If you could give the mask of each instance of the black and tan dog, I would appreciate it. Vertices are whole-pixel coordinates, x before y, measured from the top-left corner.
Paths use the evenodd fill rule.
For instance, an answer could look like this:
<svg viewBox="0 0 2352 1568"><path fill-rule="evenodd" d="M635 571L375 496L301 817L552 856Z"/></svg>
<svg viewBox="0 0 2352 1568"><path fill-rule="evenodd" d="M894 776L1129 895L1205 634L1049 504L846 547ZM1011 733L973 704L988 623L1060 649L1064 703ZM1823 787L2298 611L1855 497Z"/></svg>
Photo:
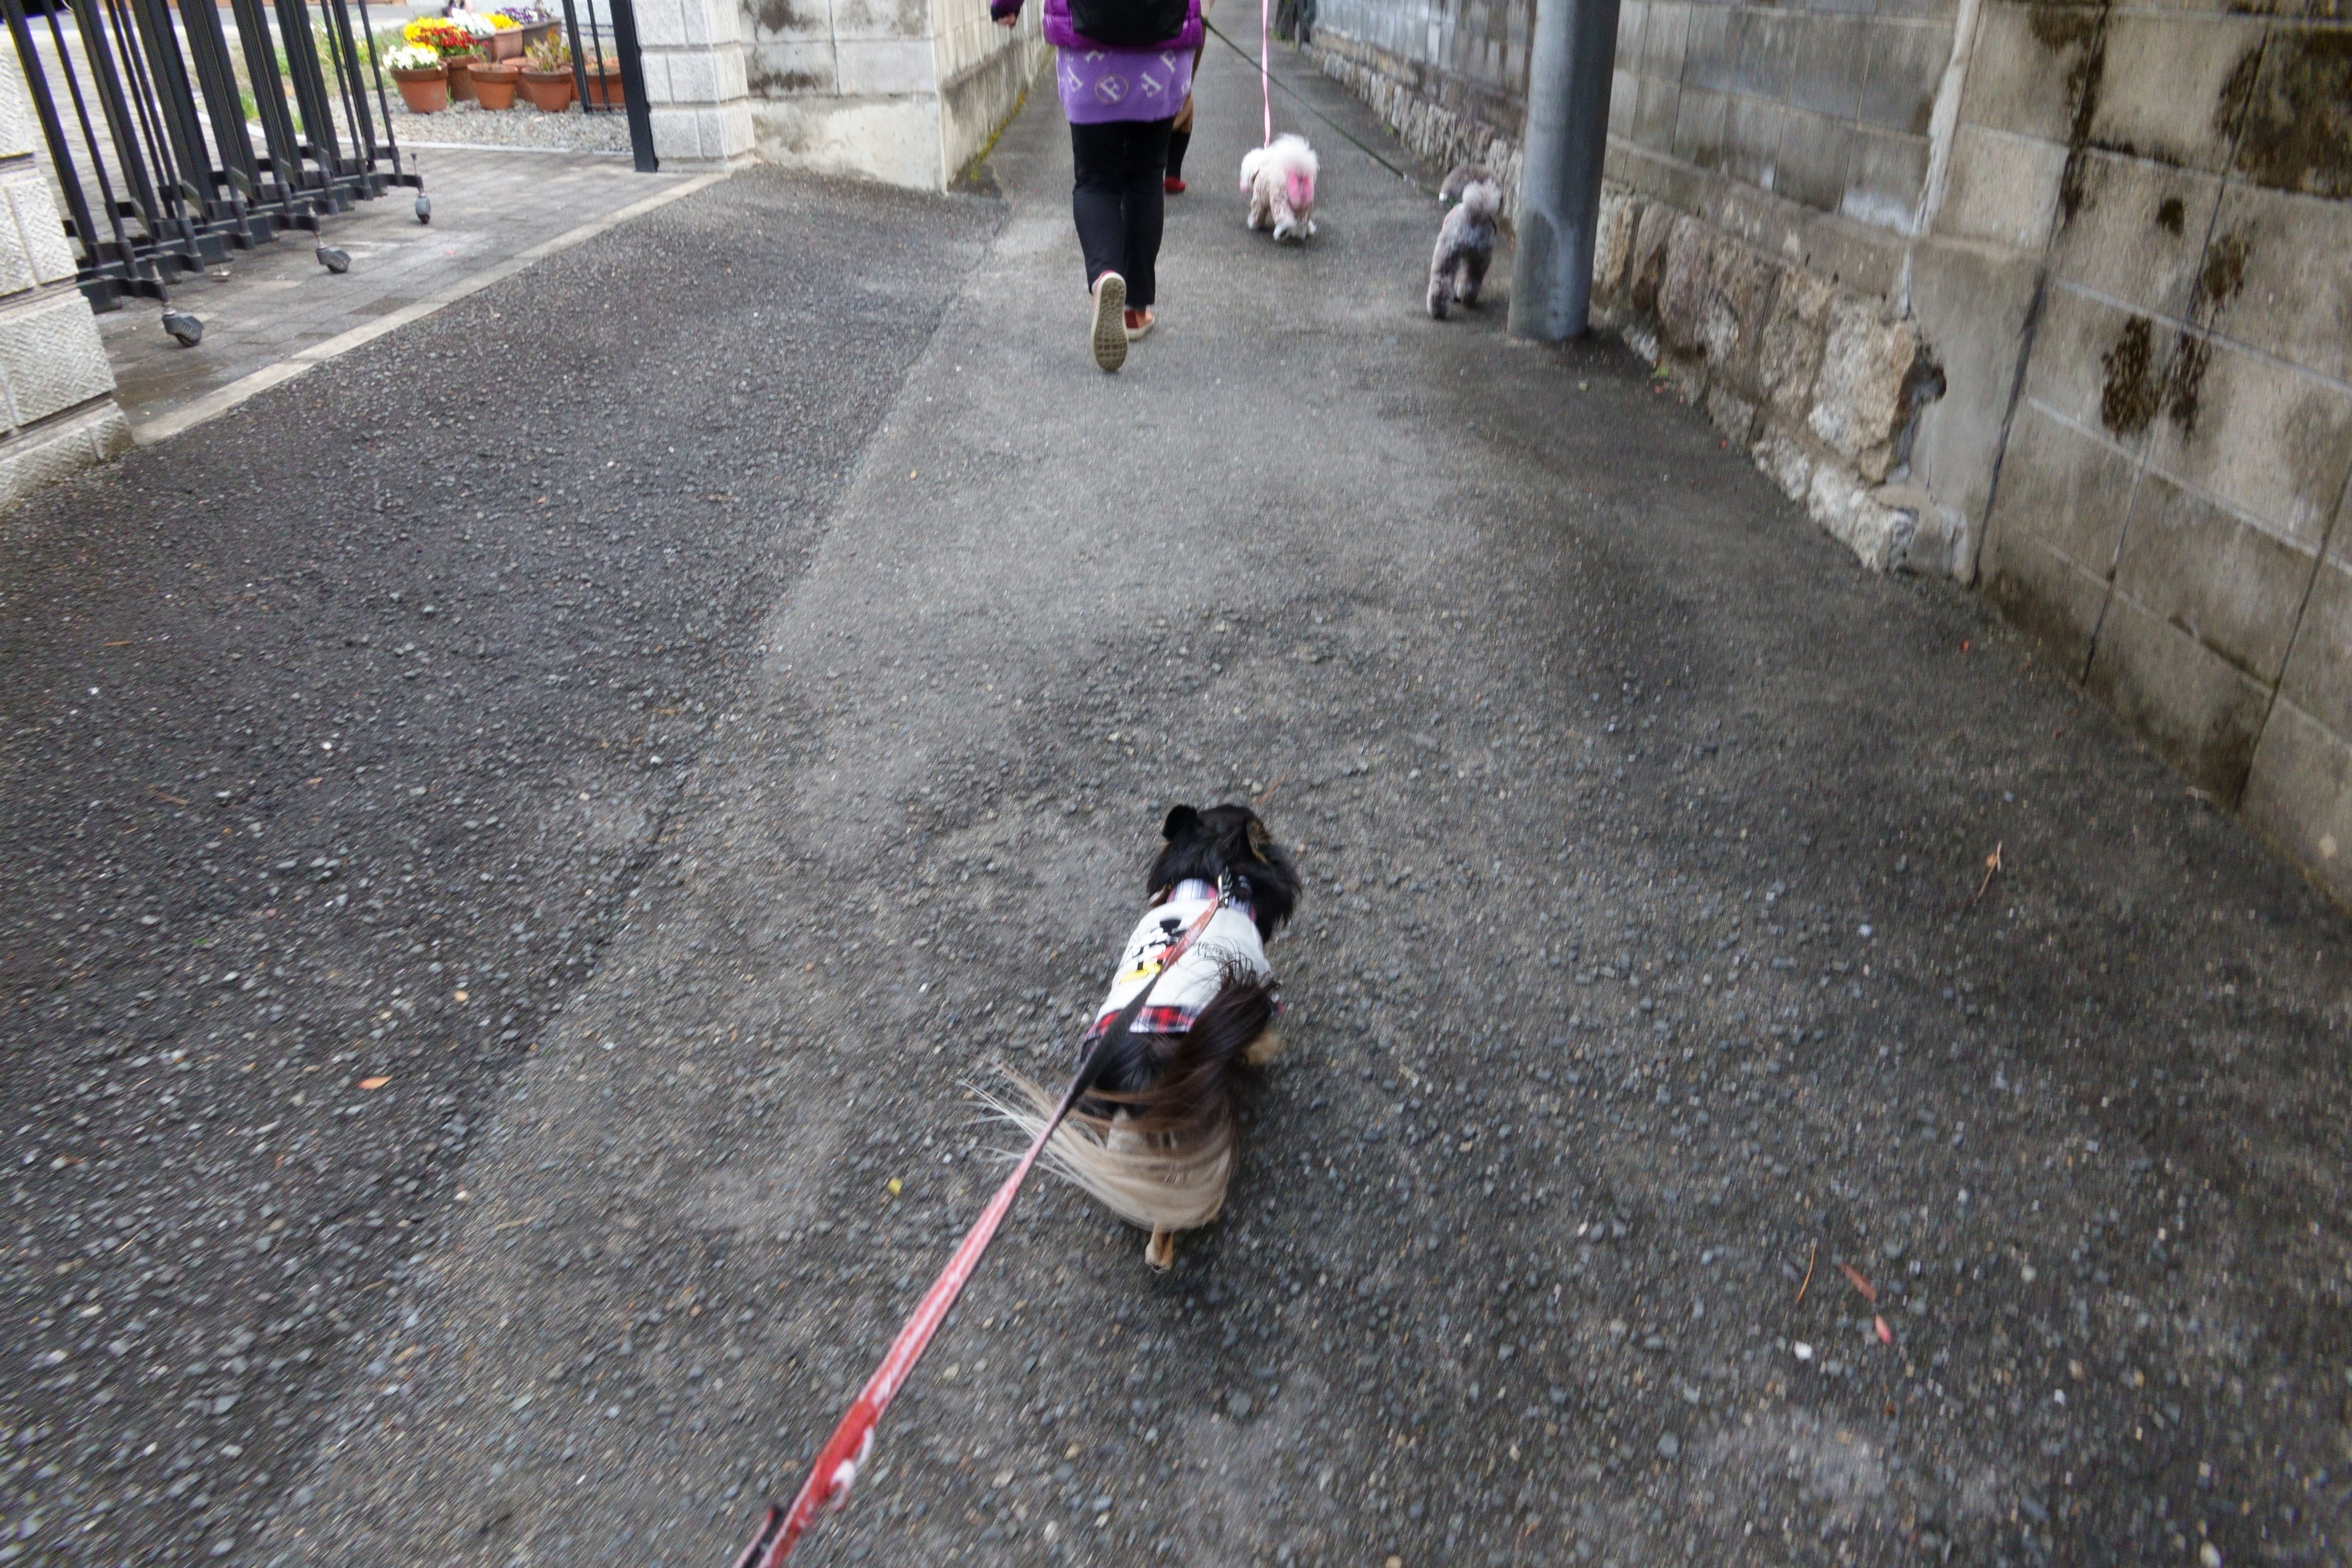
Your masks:
<svg viewBox="0 0 2352 1568"><path fill-rule="evenodd" d="M1263 943L1292 916L1301 887L1291 859L1248 807L1228 804L1201 810L1179 805L1165 818L1163 845L1146 879L1151 907L1132 934L1081 1052L1089 1049L1144 986L1158 982L1125 1035L1106 1044L1107 1064L1093 1089L1047 1144L1046 1161L1125 1220L1150 1231L1145 1259L1156 1269L1171 1266L1174 1232L1203 1226L1218 1215L1238 1159L1241 1108L1264 1067L1277 1051L1276 988ZM1040 1088L1015 1079L1030 1108L1007 1108L1008 1116L1034 1134L1055 1100ZM1162 958L1210 909L1221 886L1227 897L1163 976Z"/></svg>

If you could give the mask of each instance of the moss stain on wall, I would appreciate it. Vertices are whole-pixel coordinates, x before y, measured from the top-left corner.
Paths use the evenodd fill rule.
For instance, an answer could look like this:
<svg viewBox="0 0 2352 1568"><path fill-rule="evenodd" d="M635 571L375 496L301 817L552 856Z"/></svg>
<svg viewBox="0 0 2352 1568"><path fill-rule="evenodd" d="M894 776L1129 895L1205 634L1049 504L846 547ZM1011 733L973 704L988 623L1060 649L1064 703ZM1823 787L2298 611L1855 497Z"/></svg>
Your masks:
<svg viewBox="0 0 2352 1568"><path fill-rule="evenodd" d="M2275 26L2263 46L2249 51L2232 75L2217 108L2217 120L2230 115L2232 91L2242 94L2245 115L2235 154L2236 168L2249 178L2269 188L2338 199L2352 195L2352 29L2290 28Z"/></svg>

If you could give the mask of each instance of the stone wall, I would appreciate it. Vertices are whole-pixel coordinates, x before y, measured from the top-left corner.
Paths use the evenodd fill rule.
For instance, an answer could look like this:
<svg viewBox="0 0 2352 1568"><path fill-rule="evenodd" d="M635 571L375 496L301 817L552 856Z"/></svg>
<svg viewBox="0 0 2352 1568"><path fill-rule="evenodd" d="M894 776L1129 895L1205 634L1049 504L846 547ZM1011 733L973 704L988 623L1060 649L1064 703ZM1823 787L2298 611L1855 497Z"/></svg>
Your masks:
<svg viewBox="0 0 2352 1568"><path fill-rule="evenodd" d="M2352 27L2229 12L2183 16L1990 8L1979 60L2000 69L1971 77L1960 127L1985 153L1955 158L1953 228L1980 243L2039 247L2041 292L2025 331L2024 369L1987 524L1982 563L1987 592L2193 779L2352 897Z"/></svg>
<svg viewBox="0 0 2352 1568"><path fill-rule="evenodd" d="M2339 894L2352 899L2352 30L2325 5L2295 16L2217 4L2154 8L1975 0L1841 0L1785 5L1623 0L1595 308L1867 565L1948 572L1984 592L2216 800L2233 805ZM1325 68L1371 101L1415 150L1446 160L1481 154L1515 175L1526 17L1467 0L1342 0L1326 5L1315 42Z"/></svg>
<svg viewBox="0 0 2352 1568"><path fill-rule="evenodd" d="M1003 30L990 21L985 0L748 0L749 93L758 155L773 162L923 189L942 189L986 146L1020 102L1047 53L1039 28L1039 5L1029 5L1015 30Z"/></svg>
<svg viewBox="0 0 2352 1568"><path fill-rule="evenodd" d="M747 79L747 26L738 0L634 0L656 153L665 169L724 166L748 156L753 145L753 123Z"/></svg>
<svg viewBox="0 0 2352 1568"><path fill-rule="evenodd" d="M1966 520L1915 478L1912 458L1924 413L1946 392L1946 378L1916 322L1882 298L1805 265L1787 263L1663 201L1615 189L1604 195L1594 286L1595 310L1756 461L1780 489L1871 568L1965 574Z"/></svg>
<svg viewBox="0 0 2352 1568"><path fill-rule="evenodd" d="M41 139L14 50L0 50L0 505L116 456L132 444L129 425L114 401L115 381L89 306L74 284L75 266L47 177L36 158Z"/></svg>

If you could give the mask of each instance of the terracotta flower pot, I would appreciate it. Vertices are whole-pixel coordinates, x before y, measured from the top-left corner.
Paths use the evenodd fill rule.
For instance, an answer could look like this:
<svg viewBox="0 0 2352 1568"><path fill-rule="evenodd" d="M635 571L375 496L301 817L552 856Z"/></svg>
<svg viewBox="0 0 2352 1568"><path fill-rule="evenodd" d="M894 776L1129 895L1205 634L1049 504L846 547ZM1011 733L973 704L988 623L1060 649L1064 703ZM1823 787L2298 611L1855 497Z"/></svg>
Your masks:
<svg viewBox="0 0 2352 1568"><path fill-rule="evenodd" d="M599 109L617 109L625 107L625 91L619 68L615 66L600 70L592 70L586 75L587 92L584 107Z"/></svg>
<svg viewBox="0 0 2352 1568"><path fill-rule="evenodd" d="M444 62L448 76L448 96L451 102L472 102L477 100L471 75L472 68L477 62L476 57L468 56L447 57Z"/></svg>
<svg viewBox="0 0 2352 1568"><path fill-rule="evenodd" d="M471 68L470 74L478 101L485 111L505 111L513 108L520 72L518 67L509 63L477 62Z"/></svg>
<svg viewBox="0 0 2352 1568"><path fill-rule="evenodd" d="M394 69L392 73L407 110L415 114L432 114L446 110L449 101L448 69L445 63L427 69Z"/></svg>
<svg viewBox="0 0 2352 1568"><path fill-rule="evenodd" d="M509 29L498 32L482 41L488 58L499 61L520 58L524 49L524 33L519 29Z"/></svg>
<svg viewBox="0 0 2352 1568"><path fill-rule="evenodd" d="M554 71L543 71L526 68L520 72L521 92L540 112L552 114L566 112L572 103L576 84L572 73L569 68Z"/></svg>

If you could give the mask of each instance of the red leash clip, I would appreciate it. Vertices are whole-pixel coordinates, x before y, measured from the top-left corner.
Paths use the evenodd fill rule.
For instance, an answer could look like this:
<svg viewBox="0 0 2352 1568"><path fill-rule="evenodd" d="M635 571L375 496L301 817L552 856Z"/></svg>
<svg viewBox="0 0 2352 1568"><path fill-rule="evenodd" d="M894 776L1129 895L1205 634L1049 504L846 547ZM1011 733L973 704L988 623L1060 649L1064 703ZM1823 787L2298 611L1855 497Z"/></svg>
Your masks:
<svg viewBox="0 0 2352 1568"><path fill-rule="evenodd" d="M770 1505L759 1533L734 1563L732 1568L771 1568L783 1560L798 1539L819 1516L845 1507L859 1469L871 1453L875 1428L880 1415L862 1394L850 1409L813 1467L812 1473L789 1510ZM820 1496L818 1489L820 1478L829 1478Z"/></svg>

